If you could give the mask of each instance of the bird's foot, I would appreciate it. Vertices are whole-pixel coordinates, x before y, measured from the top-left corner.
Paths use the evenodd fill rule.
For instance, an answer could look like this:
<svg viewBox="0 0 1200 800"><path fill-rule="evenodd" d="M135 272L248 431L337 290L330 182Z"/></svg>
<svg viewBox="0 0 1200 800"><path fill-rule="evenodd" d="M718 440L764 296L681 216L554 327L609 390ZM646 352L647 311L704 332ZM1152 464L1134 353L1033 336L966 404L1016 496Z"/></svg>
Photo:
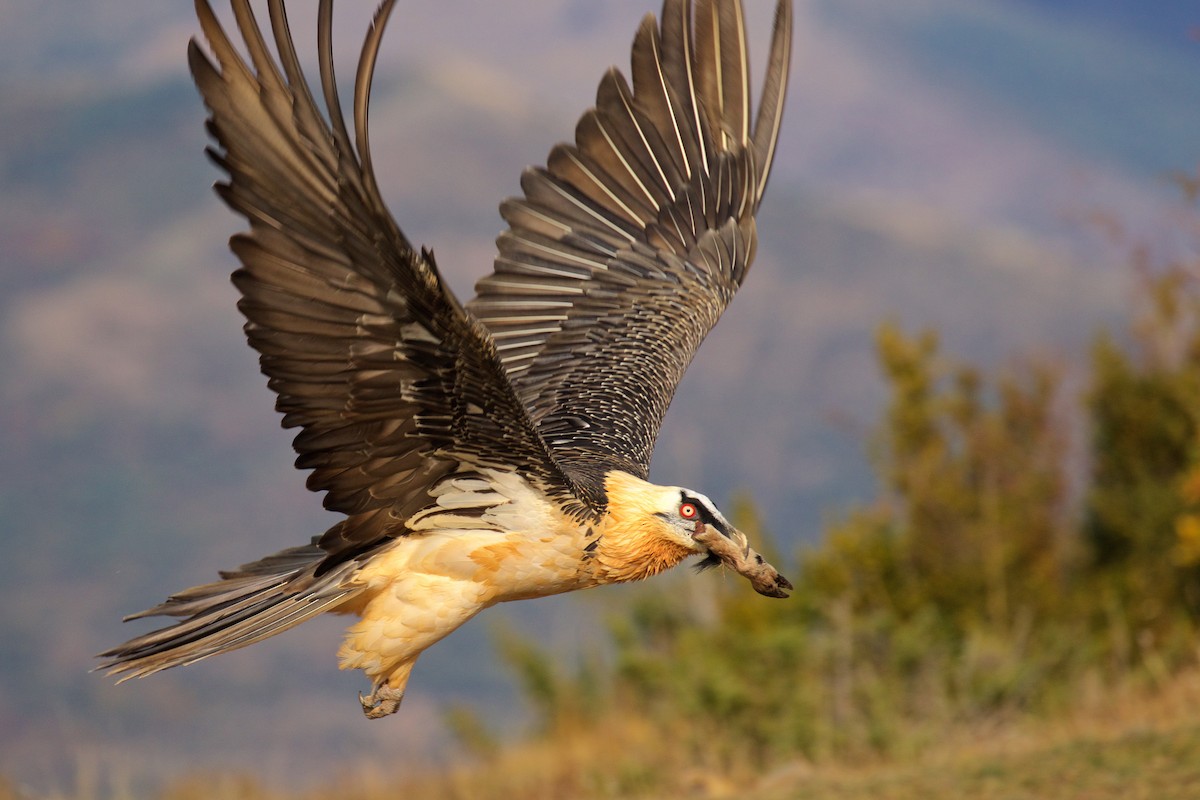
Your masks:
<svg viewBox="0 0 1200 800"><path fill-rule="evenodd" d="M376 686L370 695L359 694L359 699L365 715L368 719L378 719L395 713L398 709L404 696L403 690L396 689L386 684Z"/></svg>

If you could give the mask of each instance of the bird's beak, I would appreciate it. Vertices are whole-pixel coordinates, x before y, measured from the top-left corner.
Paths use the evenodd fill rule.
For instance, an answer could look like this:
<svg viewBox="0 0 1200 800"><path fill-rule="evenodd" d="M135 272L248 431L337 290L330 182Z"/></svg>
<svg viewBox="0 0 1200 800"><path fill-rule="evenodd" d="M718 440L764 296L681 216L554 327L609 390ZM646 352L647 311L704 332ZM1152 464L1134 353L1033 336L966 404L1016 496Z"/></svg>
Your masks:
<svg viewBox="0 0 1200 800"><path fill-rule="evenodd" d="M748 539L741 531L733 529L728 536L712 526L708 526L705 531L694 536L695 541L707 548L711 558L715 558L722 564L747 578L757 592L768 597L783 598L788 597L787 591L794 589L793 585L759 554L750 547Z"/></svg>

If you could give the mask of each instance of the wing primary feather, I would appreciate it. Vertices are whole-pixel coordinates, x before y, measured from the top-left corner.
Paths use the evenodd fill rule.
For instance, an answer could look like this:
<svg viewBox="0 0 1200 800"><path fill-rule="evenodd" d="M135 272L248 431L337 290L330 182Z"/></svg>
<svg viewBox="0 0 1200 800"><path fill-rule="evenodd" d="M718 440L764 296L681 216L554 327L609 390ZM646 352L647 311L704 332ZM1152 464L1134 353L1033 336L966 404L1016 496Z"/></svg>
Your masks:
<svg viewBox="0 0 1200 800"><path fill-rule="evenodd" d="M695 79L692 34L692 22L693 12L691 0L666 0L663 7L662 62L664 72L675 82L683 85L684 91L675 97L682 104L696 135L700 164L705 172L709 171L711 157L704 134L707 126L702 123Z"/></svg>
<svg viewBox="0 0 1200 800"><path fill-rule="evenodd" d="M295 112L302 116L305 124L309 129L309 139L319 137L322 130L322 121L307 81L304 76L294 45L283 0L269 0L269 13L277 50L291 90L298 101L295 105Z"/></svg>
<svg viewBox="0 0 1200 800"><path fill-rule="evenodd" d="M618 143L606 127L602 118L598 114L593 117L597 128L603 137L606 143L620 162L622 166L632 179L648 202L651 208L657 207L659 201L638 176L638 170L629 162Z"/></svg>
<svg viewBox="0 0 1200 800"><path fill-rule="evenodd" d="M240 81L253 82L254 76L237 53L216 17L207 0L196 0L195 7L204 37L217 57L223 71L231 69L240 74ZM195 48L196 53L207 62L207 59L199 48Z"/></svg>
<svg viewBox="0 0 1200 800"><path fill-rule="evenodd" d="M334 137L338 145L340 158L348 159L357 166L355 152L346 125L337 88L332 43L332 22L333 0L320 0L318 12L318 60L322 89ZM350 170L342 170L343 174Z"/></svg>
<svg viewBox="0 0 1200 800"><path fill-rule="evenodd" d="M653 15L647 14L636 33L631 66L635 101L649 116L653 125L662 132L667 149L678 161L679 169L684 181L690 181L695 172L674 106L663 68L659 29Z"/></svg>
<svg viewBox="0 0 1200 800"><path fill-rule="evenodd" d="M792 8L790 0L779 0L776 8L774 25L768 65L753 135L754 149L757 157L756 202L761 200L767 184L777 146L790 69L792 30Z"/></svg>
<svg viewBox="0 0 1200 800"><path fill-rule="evenodd" d="M723 6L726 13L734 14L734 23L721 25L722 34L729 40L722 45L722 56L727 59L727 68L723 71L727 86L725 93L727 114L727 121L731 123L736 145L743 146L750 142L749 77L749 59L744 12L741 0L735 0Z"/></svg>
<svg viewBox="0 0 1200 800"><path fill-rule="evenodd" d="M711 65L711 69L701 69L698 79L698 91L702 108L707 118L714 137L723 149L726 145L726 134L721 123L723 102L723 80L721 74L720 48L717 11L713 0L699 0L695 16L696 37L695 44L697 63L701 65Z"/></svg>
<svg viewBox="0 0 1200 800"><path fill-rule="evenodd" d="M294 176L305 183L313 196L328 201L333 196L330 187L319 184L317 177L319 173L311 153L291 142L287 132L297 128L302 119L310 125L319 126L318 116L299 67L286 22L286 17L281 0L270 0L269 17L281 61L288 72L286 80L269 49L248 0L234 0L233 5L236 22L246 44L260 84L265 90L261 94L263 105L281 136L276 146L276 151L295 165L303 161L304 169L294 169Z"/></svg>
<svg viewBox="0 0 1200 800"><path fill-rule="evenodd" d="M698 63L711 66L710 70L702 70L699 77L699 94L703 101L710 125L715 129L713 135L718 138L723 150L729 150L749 143L750 110L749 105L749 68L744 13L740 0L718 3L713 0L700 0L696 17Z"/></svg>
<svg viewBox="0 0 1200 800"><path fill-rule="evenodd" d="M270 105L270 98L281 98L285 96L285 85L263 38L252 9L246 0L235 0L232 3L235 19L242 37L245 42L260 83L267 84L267 105Z"/></svg>
<svg viewBox="0 0 1200 800"><path fill-rule="evenodd" d="M661 41L657 28L652 26L653 34L651 38L652 46L652 53L655 66L655 74L665 102L667 112L671 121L672 129L676 138L685 169L685 176L690 180L695 172L692 166L688 151L687 141L681 128L679 115L676 110L672 92L668 83L662 59Z"/></svg>
<svg viewBox="0 0 1200 800"><path fill-rule="evenodd" d="M625 216L628 222L639 227L643 226L646 212L633 209L617 192L616 188L607 181L603 173L598 173L576 148L562 147L552 154L549 162L552 172L560 164L559 160L556 156L567 159L597 189ZM631 203L633 198L629 196Z"/></svg>
<svg viewBox="0 0 1200 800"><path fill-rule="evenodd" d="M295 127L291 103L287 99L288 89L272 60L261 35L253 36L258 30L252 12L244 3L233 3L236 20L258 74L252 71L235 49L206 3L197 2L197 12L205 35L223 70L218 73L197 45L189 47L189 64L208 102L220 105L224 114L239 127L257 130L260 136L259 145L271 151L270 163L254 164L254 168L270 171L273 167L286 169L289 175L303 182L307 191L294 198L303 203L306 196L329 200L332 191L317 179L309 152L294 147L289 134ZM237 158L231 154L217 154L210 148L213 159L224 168ZM255 212L262 213L267 204L255 203Z"/></svg>
<svg viewBox="0 0 1200 800"><path fill-rule="evenodd" d="M355 82L354 113L355 134L359 158L365 183L372 196L378 198L379 194L372 163L369 145L368 126L370 94L374 71L385 26L394 6L394 0L384 0L377 9L371 24L361 53Z"/></svg>
<svg viewBox="0 0 1200 800"><path fill-rule="evenodd" d="M603 102L614 95L621 111L637 135L645 152L658 175L661 182L660 186L672 202L676 200L675 180L669 177L648 136L640 118L640 114L634 108L628 87L620 73L614 68L609 71L598 93L598 100L601 105L609 108L612 114L618 110Z"/></svg>

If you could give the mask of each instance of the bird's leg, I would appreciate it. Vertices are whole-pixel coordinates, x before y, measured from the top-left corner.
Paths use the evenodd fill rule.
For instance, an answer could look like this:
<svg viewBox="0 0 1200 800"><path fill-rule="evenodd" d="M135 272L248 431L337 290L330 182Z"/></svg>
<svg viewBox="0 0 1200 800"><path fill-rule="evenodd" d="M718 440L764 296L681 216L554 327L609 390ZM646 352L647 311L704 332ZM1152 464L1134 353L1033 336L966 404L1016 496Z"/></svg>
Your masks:
<svg viewBox="0 0 1200 800"><path fill-rule="evenodd" d="M370 719L378 719L396 713L404 696L408 679L416 660L416 655L407 660L394 665L390 671L381 675L368 672L368 676L375 679L373 690L370 695L358 694L365 716Z"/></svg>
<svg viewBox="0 0 1200 800"><path fill-rule="evenodd" d="M385 682L376 685L370 695L363 695L360 691L359 699L366 717L370 719L379 719L394 713L398 710L404 695L404 690L395 688Z"/></svg>

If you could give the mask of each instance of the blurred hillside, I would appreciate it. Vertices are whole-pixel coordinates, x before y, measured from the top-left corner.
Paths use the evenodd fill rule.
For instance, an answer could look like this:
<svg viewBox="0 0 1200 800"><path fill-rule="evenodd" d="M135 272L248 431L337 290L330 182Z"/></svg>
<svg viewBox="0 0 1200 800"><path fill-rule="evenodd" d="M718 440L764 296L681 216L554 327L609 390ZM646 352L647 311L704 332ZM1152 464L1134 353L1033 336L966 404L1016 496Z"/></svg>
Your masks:
<svg viewBox="0 0 1200 800"><path fill-rule="evenodd" d="M0 584L0 772L40 785L70 781L62 750L109 762L132 750L163 775L201 764L252 765L263 774L296 781L357 759L416 759L445 753L441 707L466 701L503 726L517 726L516 690L487 641L488 617L505 616L568 653L601 636L597 619L614 592L548 601L487 615L425 656L400 719L364 724L353 699L359 676L337 674L333 655L342 621L327 620L224 658L120 688L85 673L94 652L130 634L116 620L229 567L296 542L332 523L290 465L292 455L241 331L224 240L239 227L208 190L216 174L203 157L202 109L184 72L183 45L195 29L188 9L138 2L116 19L105 4L84 1L69 13L38 3L0 9L0 360L6 370L0 389L0 500L11 563ZM1124 27L1118 2L1047 11L1037 3L935 2L879 4L828 1L800 5L794 83L777 168L760 223L761 252L752 277L685 377L659 443L653 477L703 489L720 503L748 486L785 550L818 537L823 514L870 495L873 485L862 443L886 396L872 357L872 332L883 318L938 327L949 349L985 364L1045 348L1068 363L1123 309L1128 276L1116 251L1088 221L1120 219L1124 237L1156 234L1175 208L1163 172L1195 161L1200 112L1200 55L1178 44L1174 25ZM484 7L408 2L390 30L376 88L372 141L392 211L413 240L432 245L461 294L490 267L499 199L516 190L519 171L568 135L608 63L623 64L643 3L522 2ZM366 21L363 8L339 9L339 42L349 58ZM765 36L769 10L751 3L753 35ZM680 576L702 592L713 576ZM297 3L292 24L312 15Z"/></svg>

